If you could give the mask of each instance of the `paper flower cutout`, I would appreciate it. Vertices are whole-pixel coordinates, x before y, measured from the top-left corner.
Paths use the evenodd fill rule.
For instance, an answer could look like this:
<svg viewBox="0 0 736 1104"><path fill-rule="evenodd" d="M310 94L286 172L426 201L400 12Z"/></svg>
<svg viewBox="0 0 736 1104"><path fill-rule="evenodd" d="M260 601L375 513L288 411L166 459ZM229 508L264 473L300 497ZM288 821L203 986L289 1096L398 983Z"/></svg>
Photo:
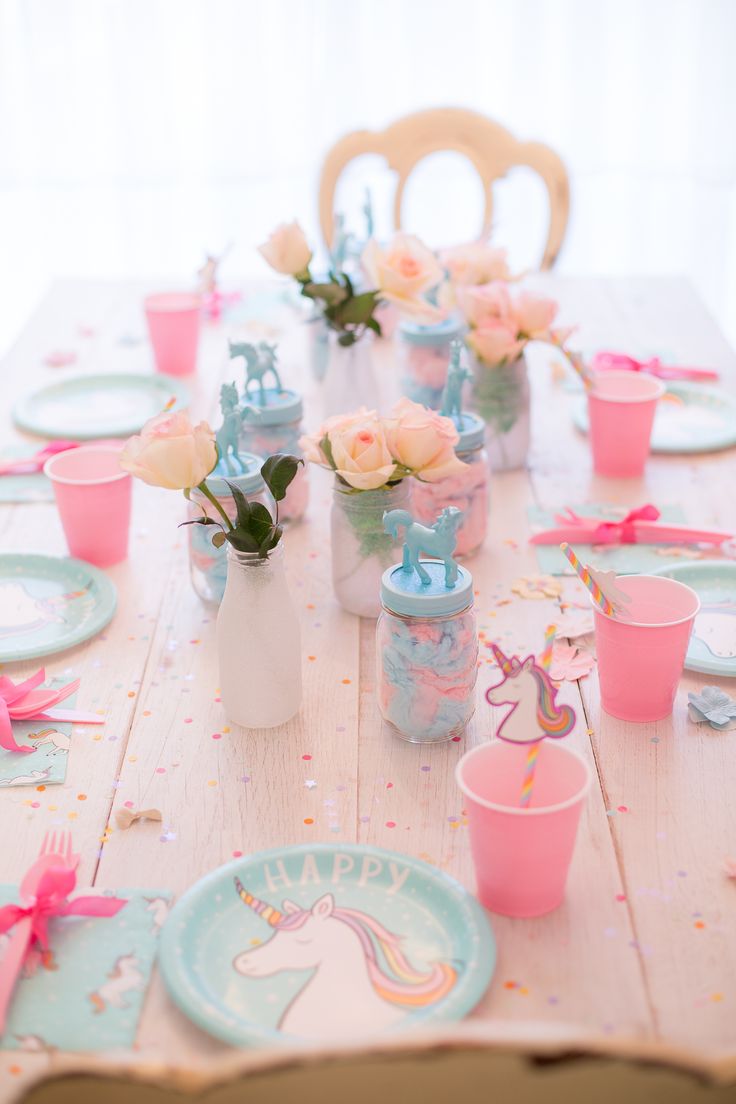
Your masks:
<svg viewBox="0 0 736 1104"><path fill-rule="evenodd" d="M63 367L75 363L77 359L76 352L69 350L53 350L46 355L43 362L50 367Z"/></svg>
<svg viewBox="0 0 736 1104"><path fill-rule="evenodd" d="M570 639L592 634L594 630L593 612L580 610L571 610L557 621L557 637L566 637Z"/></svg>
<svg viewBox="0 0 736 1104"><path fill-rule="evenodd" d="M705 686L700 694L688 693L688 711L691 720L697 723L708 722L712 728L723 730L736 727L736 701L720 688L715 686Z"/></svg>
<svg viewBox="0 0 736 1104"><path fill-rule="evenodd" d="M595 664L595 660L591 653L574 644L570 645L558 640L554 643L550 671L550 677L555 681L567 680L574 681L588 675Z"/></svg>
<svg viewBox="0 0 736 1104"><path fill-rule="evenodd" d="M515 580L511 587L512 592L523 598L539 600L546 598L556 598L562 593L562 584L556 579L549 575L536 575L534 576L524 576Z"/></svg>

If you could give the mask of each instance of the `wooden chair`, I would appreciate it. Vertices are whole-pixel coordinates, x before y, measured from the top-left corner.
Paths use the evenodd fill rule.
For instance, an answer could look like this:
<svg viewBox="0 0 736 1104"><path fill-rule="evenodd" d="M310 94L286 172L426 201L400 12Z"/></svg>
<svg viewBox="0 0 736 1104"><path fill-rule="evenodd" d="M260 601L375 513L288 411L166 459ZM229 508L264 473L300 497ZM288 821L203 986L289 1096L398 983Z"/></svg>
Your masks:
<svg viewBox="0 0 736 1104"><path fill-rule="evenodd" d="M520 142L502 126L478 113L464 109L442 108L422 111L404 117L382 131L355 131L344 136L328 152L322 167L319 190L319 213L322 235L329 250L332 244L334 227L334 199L337 182L346 165L358 155L381 154L398 177L394 200L394 226L401 230L403 196L408 177L419 161L435 151L455 151L465 155L475 167L484 185L485 207L481 236L487 236L491 228L493 206L492 184L515 166L528 166L539 174L547 187L550 215L547 241L540 267L544 270L553 267L562 244L569 215L569 187L567 171L561 159L552 149L539 142Z"/></svg>

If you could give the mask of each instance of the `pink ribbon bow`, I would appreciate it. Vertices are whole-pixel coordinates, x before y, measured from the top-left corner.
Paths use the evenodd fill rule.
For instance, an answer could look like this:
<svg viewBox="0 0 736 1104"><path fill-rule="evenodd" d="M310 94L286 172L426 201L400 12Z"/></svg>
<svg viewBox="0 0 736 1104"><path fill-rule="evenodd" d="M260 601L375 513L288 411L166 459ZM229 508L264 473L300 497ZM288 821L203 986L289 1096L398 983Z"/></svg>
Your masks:
<svg viewBox="0 0 736 1104"><path fill-rule="evenodd" d="M56 710L52 708L75 692L80 684L79 678L59 689L44 688L38 689L46 679L45 669L41 669L26 680L17 684L7 677L0 678L0 749L22 753L33 752L36 748L17 744L12 731L12 720L46 720L62 722L66 721L78 723L104 723L99 716L74 710Z"/></svg>
<svg viewBox="0 0 736 1104"><path fill-rule="evenodd" d="M660 512L653 504L647 504L639 508L633 509L620 521L608 521L600 523L595 529L589 539L592 544L625 543L637 543L637 536L634 522L640 521L657 521L660 516ZM576 524L590 526L592 519L581 517L568 507L564 514L556 520L571 524Z"/></svg>
<svg viewBox="0 0 736 1104"><path fill-rule="evenodd" d="M36 894L28 906L10 904L0 908L0 934L8 933L21 919L31 918L30 950L36 942L44 952L48 949L48 922L52 917L81 916L109 918L116 915L128 900L103 896L81 896L69 902L68 896L76 884L76 875L73 869L63 865L50 867L41 877Z"/></svg>

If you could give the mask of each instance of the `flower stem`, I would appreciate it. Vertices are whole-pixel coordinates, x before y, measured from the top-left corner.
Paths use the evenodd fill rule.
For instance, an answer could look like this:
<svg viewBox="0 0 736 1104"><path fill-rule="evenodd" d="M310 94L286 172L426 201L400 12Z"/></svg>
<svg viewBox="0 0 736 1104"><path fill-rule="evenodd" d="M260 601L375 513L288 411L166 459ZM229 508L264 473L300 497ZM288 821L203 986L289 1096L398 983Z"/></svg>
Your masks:
<svg viewBox="0 0 736 1104"><path fill-rule="evenodd" d="M232 531L234 527L230 519L217 499L208 488L204 479L197 488L213 505L223 519L228 530Z"/></svg>

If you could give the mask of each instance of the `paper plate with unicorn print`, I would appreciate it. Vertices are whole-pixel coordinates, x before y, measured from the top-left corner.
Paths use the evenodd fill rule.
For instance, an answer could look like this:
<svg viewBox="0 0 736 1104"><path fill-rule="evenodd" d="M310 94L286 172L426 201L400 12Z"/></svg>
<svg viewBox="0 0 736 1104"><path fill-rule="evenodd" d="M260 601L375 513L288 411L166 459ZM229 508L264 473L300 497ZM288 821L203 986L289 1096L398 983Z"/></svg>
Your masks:
<svg viewBox="0 0 736 1104"><path fill-rule="evenodd" d="M244 857L215 870L194 885L178 902L162 932L159 963L173 1001L201 1028L235 1046L310 1039L326 1041L364 1037L435 1021L460 1019L478 1003L490 982L496 958L494 938L484 911L467 890L439 870L409 856L355 844L314 844L281 848Z"/></svg>
<svg viewBox="0 0 736 1104"><path fill-rule="evenodd" d="M732 560L688 561L669 565L656 571L655 574L664 575L690 586L698 595L701 605L695 620L684 665L688 670L721 676L736 677L736 562Z"/></svg>
<svg viewBox="0 0 736 1104"><path fill-rule="evenodd" d="M101 630L110 620L115 612L117 597L116 587L102 571L78 559L32 554L2 554L0 558L0 662L10 662L54 654L87 640Z"/></svg>

